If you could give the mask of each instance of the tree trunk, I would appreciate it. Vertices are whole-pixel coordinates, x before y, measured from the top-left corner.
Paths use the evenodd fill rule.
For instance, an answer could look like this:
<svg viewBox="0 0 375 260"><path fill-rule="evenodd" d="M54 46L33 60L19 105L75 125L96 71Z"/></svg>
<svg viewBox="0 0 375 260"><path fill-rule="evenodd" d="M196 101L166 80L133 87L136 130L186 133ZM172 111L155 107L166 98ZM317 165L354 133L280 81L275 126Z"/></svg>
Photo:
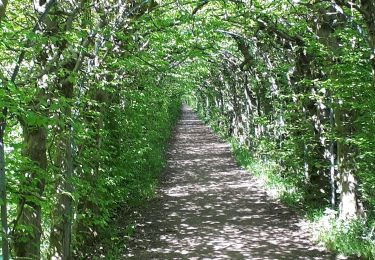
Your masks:
<svg viewBox="0 0 375 260"><path fill-rule="evenodd" d="M15 255L21 258L40 259L40 248L42 232L41 219L42 211L40 199L44 191L45 181L45 173L47 169L47 136L48 131L47 126L33 124L29 124L25 119L21 117L20 121L23 131L23 140L24 144L22 154L29 159L32 165L27 162L27 167L24 172L24 181L20 187L28 187L23 192L17 205L17 216L14 231L14 247ZM54 20L45 19L48 13L51 9L55 1L46 2L44 1L34 1L35 9L38 17L38 21L32 30L35 31L43 28L43 33L47 34L52 33L57 22ZM41 113L40 103L47 100L45 89L41 89L28 105L30 110L36 113ZM48 59L45 49L36 54L37 60L41 67L45 66ZM16 80L25 52L23 51L16 66L12 75L12 82ZM29 41L25 44L30 47L34 42ZM31 230L26 230L21 226L27 226ZM30 87L40 87L38 84Z"/></svg>
<svg viewBox="0 0 375 260"><path fill-rule="evenodd" d="M14 242L15 254L18 257L33 259L40 259L40 248L42 231L41 222L41 211L40 198L44 190L45 182L45 178L44 176L47 169L46 145L47 143L47 131L45 127L41 126L29 125L23 122L22 125L24 142L23 155L29 159L34 164L27 168L24 173L25 177L24 183L20 186L27 187L27 189L22 191L22 195L17 207L17 219ZM20 226L27 226L31 228L31 231L26 231L16 228ZM29 198L33 196L33 200Z"/></svg>
<svg viewBox="0 0 375 260"><path fill-rule="evenodd" d="M2 116L0 120L0 192L1 210L1 214L2 248L2 254L4 260L8 260L9 258L8 228L7 208L6 193L7 195L6 186L5 160L4 139L5 132L6 126L7 109L5 106L2 110ZM8 0L0 0L0 23L5 17Z"/></svg>
<svg viewBox="0 0 375 260"><path fill-rule="evenodd" d="M342 140L348 136L347 127L348 126L344 127L344 119L345 112L341 109L335 109L335 121L336 131L338 136L337 147L337 154L338 172L339 178L338 183L340 191L340 196L339 215L341 219L350 219L355 217L358 215L359 211L357 200L356 187L356 182L351 163L350 154L350 147Z"/></svg>
<svg viewBox="0 0 375 260"><path fill-rule="evenodd" d="M50 240L50 258L54 258L66 260L71 259L71 238L73 214L73 204L72 195L73 189L72 180L74 168L73 163L73 142L71 118L72 116L72 109L70 103L73 96L73 82L72 82L67 78L61 80L61 94L68 100L62 111L61 117L63 122L63 127L57 128L57 139L56 143L57 151L57 155L55 159L56 165L60 171L57 186L57 204L52 217L53 221L51 229ZM67 69L72 69L72 66L67 65Z"/></svg>
<svg viewBox="0 0 375 260"><path fill-rule="evenodd" d="M0 121L0 190L1 212L1 226L2 248L2 255L4 260L8 260L9 258L8 228L7 207L7 201L6 194L7 196L6 185L5 160L4 138L6 126L7 108L2 108L2 113ZM0 0L0 24L5 16L6 8L9 0Z"/></svg>
<svg viewBox="0 0 375 260"><path fill-rule="evenodd" d="M335 167L336 163L335 148L335 142L334 140L330 140L329 147L329 152L330 170L330 174L331 194L331 204L332 208L335 208L336 204L336 172ZM332 130L336 127L335 126L334 111L332 107L328 110L330 111L329 112L330 126ZM333 103L331 101L331 107Z"/></svg>
<svg viewBox="0 0 375 260"><path fill-rule="evenodd" d="M71 254L70 250L71 238L72 212L72 191L71 178L73 173L72 152L70 145L70 134L65 133L59 137L59 141L57 144L59 148L59 154L57 160L60 163L59 168L61 172L60 180L57 186L58 199L57 204L55 207L54 214L52 218L53 222L50 237L50 258L63 259L71 259Z"/></svg>
<svg viewBox="0 0 375 260"><path fill-rule="evenodd" d="M3 108L2 117L0 123L0 190L1 212L1 225L2 249L3 259L8 260L9 258L8 230L7 207L7 199L6 194L7 196L6 186L5 159L4 138L6 126L7 108Z"/></svg>

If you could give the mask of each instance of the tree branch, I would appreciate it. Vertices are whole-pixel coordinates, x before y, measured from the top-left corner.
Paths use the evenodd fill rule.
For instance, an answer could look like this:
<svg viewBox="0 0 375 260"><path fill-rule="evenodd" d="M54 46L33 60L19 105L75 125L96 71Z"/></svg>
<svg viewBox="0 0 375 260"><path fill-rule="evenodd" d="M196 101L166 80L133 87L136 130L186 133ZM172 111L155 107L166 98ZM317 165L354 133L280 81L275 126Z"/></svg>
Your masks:
<svg viewBox="0 0 375 260"><path fill-rule="evenodd" d="M14 83L16 79L20 69L20 67L25 57L26 51L26 49L31 47L33 43L33 42L30 38L26 43L26 47L21 53L19 57L11 77L11 82L13 82ZM57 1L58 0L52 0L47 3L44 11L39 17L38 21L35 24L32 30L32 33L35 33L38 29L40 26L40 24L44 19L53 6Z"/></svg>
<svg viewBox="0 0 375 260"><path fill-rule="evenodd" d="M196 6L192 12L192 15L194 15L206 5L210 2L207 0L202 0L201 3L200 3Z"/></svg>

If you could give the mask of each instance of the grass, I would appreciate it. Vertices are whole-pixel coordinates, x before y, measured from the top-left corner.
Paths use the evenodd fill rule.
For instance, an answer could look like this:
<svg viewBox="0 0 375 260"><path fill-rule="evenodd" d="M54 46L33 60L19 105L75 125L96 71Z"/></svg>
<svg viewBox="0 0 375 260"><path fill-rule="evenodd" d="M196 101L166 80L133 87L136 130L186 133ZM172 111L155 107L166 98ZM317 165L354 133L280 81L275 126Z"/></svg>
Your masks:
<svg viewBox="0 0 375 260"><path fill-rule="evenodd" d="M230 138L229 141L231 143L232 151L234 155L236 160L239 164L250 172L264 183L270 195L275 198L280 199L281 202L293 208L297 208L301 205L303 198L303 192L298 188L293 179L287 179L283 177L278 174L281 170L279 166L276 162L269 160L266 161L258 159L254 159L251 154L247 148L240 145L234 138Z"/></svg>
<svg viewBox="0 0 375 260"><path fill-rule="evenodd" d="M360 257L362 259L375 259L375 240L374 227L368 224L365 219L358 219L350 221L351 222L341 220L337 218L337 213L332 210L326 210L324 214L315 219L311 224L315 231L316 239L324 244L329 250L341 253L345 255Z"/></svg>

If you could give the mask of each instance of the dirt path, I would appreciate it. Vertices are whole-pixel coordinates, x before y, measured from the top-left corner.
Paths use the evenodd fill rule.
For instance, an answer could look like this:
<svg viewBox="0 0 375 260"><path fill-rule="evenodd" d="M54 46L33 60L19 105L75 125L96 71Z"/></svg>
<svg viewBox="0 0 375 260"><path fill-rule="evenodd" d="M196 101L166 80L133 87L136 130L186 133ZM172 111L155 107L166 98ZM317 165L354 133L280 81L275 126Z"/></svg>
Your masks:
<svg viewBox="0 0 375 260"><path fill-rule="evenodd" d="M150 259L336 259L333 255L322 250L311 243L309 234L301 228L300 219L288 209L269 198L265 192L251 175L236 165L229 146L221 140L207 127L199 120L189 108L184 107L182 117L177 126L168 155L168 166L157 193L157 197L141 212L141 217L137 221L136 234L128 244L128 248L124 257L143 260Z"/></svg>

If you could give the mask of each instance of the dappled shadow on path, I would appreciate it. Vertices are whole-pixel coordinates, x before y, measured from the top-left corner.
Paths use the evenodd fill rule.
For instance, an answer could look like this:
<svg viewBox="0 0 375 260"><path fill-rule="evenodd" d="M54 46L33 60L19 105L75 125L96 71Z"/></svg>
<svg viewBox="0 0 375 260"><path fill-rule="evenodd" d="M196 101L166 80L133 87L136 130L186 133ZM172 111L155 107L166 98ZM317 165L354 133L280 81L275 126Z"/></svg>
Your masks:
<svg viewBox="0 0 375 260"><path fill-rule="evenodd" d="M135 234L127 243L124 258L139 259L337 259L333 255L312 244L310 240L310 234L302 227L300 219L292 212L282 205L269 198L266 193L251 175L237 166L231 154L229 145L222 141L192 113L190 109L184 106L182 118L175 129L168 155L168 165L155 198L140 213L135 230Z"/></svg>

